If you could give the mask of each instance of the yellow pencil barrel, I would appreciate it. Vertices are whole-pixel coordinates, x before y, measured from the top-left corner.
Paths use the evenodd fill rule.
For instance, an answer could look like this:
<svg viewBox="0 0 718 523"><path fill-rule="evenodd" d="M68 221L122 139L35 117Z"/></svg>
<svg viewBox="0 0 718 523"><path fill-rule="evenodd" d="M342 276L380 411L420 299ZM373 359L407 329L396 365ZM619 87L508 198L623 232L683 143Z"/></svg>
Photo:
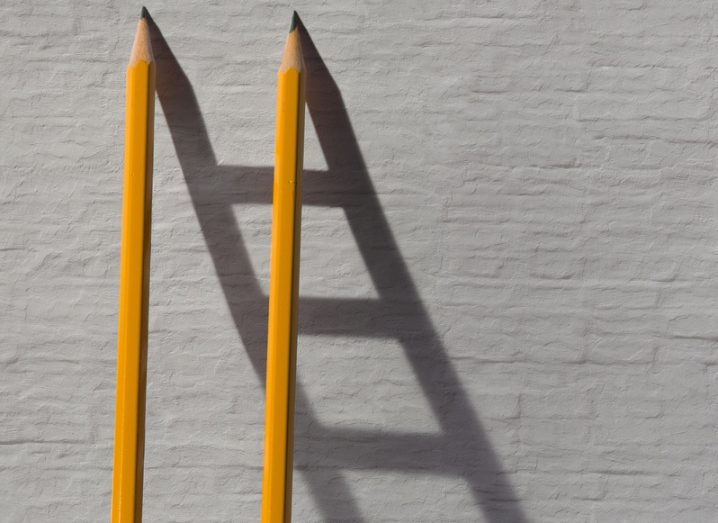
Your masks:
<svg viewBox="0 0 718 523"><path fill-rule="evenodd" d="M155 67L149 47L149 35L147 22L143 17L139 25L127 74L126 120L120 273L120 295L118 335L118 358L112 510L112 523L141 523L144 450L144 432L148 315L152 183L155 76Z"/></svg>
<svg viewBox="0 0 718 523"><path fill-rule="evenodd" d="M296 367L297 314L300 242L302 173L304 132L304 75L298 31L294 26L290 33L278 77L277 111L273 208L272 245L270 268L270 294L269 301L265 445L262 514L262 523L284 523L291 521L291 498L293 455L293 423Z"/></svg>

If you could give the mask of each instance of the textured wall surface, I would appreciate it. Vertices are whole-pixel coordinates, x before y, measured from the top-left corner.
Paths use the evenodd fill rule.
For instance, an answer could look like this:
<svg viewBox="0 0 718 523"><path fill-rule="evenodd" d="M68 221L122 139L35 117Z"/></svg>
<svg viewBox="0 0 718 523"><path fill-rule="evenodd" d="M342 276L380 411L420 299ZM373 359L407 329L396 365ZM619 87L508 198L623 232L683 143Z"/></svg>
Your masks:
<svg viewBox="0 0 718 523"><path fill-rule="evenodd" d="M303 233L294 506L295 521L490 522L706 522L718 515L718 317L716 189L716 15L714 2L665 0L454 2L204 2L149 2L148 6L165 39L154 34L159 64L155 171L145 495L146 522L250 522L259 520L275 77L292 7L298 9L317 49L304 40L310 74ZM122 2L2 1L0 14L0 520L10 522L93 522L109 520L113 438L125 68L140 7Z"/></svg>

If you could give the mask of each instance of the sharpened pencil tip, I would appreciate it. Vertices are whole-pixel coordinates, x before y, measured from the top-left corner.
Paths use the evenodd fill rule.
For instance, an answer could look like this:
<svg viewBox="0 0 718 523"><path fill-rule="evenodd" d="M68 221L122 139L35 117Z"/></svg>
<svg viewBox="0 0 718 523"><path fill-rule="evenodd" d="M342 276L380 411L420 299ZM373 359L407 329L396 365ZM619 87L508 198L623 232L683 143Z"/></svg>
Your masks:
<svg viewBox="0 0 718 523"><path fill-rule="evenodd" d="M145 19L149 18L149 14L148 11L144 5L142 8L141 14L141 18L145 18Z"/></svg>
<svg viewBox="0 0 718 523"><path fill-rule="evenodd" d="M137 28L135 38L130 56L130 60L129 65L131 66L140 61L150 63L154 61L151 44L150 25L152 19L146 9L144 7L142 11L142 16L137 23Z"/></svg>
<svg viewBox="0 0 718 523"><path fill-rule="evenodd" d="M295 30L297 26L299 23L299 17L296 11L293 11L293 15L289 31L290 33Z"/></svg>

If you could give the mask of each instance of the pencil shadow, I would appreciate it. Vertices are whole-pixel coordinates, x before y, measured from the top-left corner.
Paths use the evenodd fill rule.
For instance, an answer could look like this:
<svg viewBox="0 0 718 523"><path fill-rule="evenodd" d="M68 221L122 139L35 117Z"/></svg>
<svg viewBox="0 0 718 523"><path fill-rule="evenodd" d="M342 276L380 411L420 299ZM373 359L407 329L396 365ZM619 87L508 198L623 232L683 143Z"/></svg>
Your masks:
<svg viewBox="0 0 718 523"><path fill-rule="evenodd" d="M399 342L442 430L437 435L333 427L319 422L301 384L297 383L295 433L295 468L304 477L324 521L360 522L365 520L341 471L346 470L381 470L463 478L470 488L478 509L489 522L527 522L519 500L491 445L415 287L372 184L338 88L305 28L301 25L303 51L307 70L307 105L329 170L304 172L303 204L342 207L379 298L371 299L300 298L299 333L391 338ZM272 204L272 167L218 166L192 86L156 24L151 22L152 40L157 66L157 91L198 220L236 327L257 375L264 384L266 359L267 301L254 272L231 206L252 203Z"/></svg>

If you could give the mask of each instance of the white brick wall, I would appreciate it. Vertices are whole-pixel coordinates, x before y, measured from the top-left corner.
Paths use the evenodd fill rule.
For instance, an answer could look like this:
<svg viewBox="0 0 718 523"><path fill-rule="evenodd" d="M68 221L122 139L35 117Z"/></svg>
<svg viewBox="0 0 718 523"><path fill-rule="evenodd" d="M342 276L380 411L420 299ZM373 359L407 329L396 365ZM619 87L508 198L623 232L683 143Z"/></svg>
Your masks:
<svg viewBox="0 0 718 523"><path fill-rule="evenodd" d="M714 2L662 0L461 2L297 2L291 5L192 2L147 4L185 74L163 54L157 115L145 499L146 522L257 521L261 494L264 350L276 70L292 8L297 8L343 97L349 120L345 120L330 81L312 60L311 108L320 130L307 126L306 177L294 521L435 521L712 522L718 512L717 416L718 312L716 206L716 15ZM109 519L113 438L124 74L139 7L119 2L4 1L0 7L0 516L2 522L95 522Z"/></svg>

